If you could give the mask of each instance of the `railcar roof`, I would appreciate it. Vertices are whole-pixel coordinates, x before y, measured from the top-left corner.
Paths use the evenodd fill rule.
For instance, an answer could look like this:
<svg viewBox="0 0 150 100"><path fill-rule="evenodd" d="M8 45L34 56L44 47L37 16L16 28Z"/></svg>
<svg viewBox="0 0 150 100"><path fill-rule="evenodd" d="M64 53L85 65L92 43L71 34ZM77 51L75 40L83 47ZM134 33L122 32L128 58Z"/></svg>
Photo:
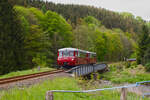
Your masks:
<svg viewBox="0 0 150 100"><path fill-rule="evenodd" d="M85 53L96 54L95 52L91 52L83 50L82 50L75 48L64 48L57 50L60 51L67 51L65 50L70 51L77 51Z"/></svg>

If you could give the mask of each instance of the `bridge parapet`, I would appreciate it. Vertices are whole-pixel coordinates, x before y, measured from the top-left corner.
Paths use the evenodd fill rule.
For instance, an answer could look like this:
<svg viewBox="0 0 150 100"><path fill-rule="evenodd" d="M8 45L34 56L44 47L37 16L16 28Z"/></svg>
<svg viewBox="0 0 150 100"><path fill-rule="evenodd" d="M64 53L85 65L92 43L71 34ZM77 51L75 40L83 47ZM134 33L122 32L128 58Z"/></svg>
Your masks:
<svg viewBox="0 0 150 100"><path fill-rule="evenodd" d="M81 65L73 68L66 72L73 73L74 76L84 76L94 72L101 71L107 68L107 64L106 64L102 63L104 64L100 64L88 65Z"/></svg>

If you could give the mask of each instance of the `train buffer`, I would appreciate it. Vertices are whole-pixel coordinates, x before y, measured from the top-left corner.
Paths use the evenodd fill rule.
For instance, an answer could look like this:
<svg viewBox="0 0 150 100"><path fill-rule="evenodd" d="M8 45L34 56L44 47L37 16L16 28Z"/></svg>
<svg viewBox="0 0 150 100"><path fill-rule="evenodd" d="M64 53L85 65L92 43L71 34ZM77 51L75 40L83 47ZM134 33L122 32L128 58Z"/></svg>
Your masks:
<svg viewBox="0 0 150 100"><path fill-rule="evenodd" d="M105 70L106 68L107 70L107 64L103 63L99 64L89 65L83 65L77 66L65 72L71 73L74 75L72 76L77 76L77 77L81 76L85 76L91 73L92 73Z"/></svg>

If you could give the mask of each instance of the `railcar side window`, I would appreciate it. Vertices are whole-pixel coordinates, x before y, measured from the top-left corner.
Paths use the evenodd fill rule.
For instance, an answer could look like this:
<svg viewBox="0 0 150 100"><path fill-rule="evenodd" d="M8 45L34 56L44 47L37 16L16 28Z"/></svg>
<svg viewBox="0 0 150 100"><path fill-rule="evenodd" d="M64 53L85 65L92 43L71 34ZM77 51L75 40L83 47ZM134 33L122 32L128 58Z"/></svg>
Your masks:
<svg viewBox="0 0 150 100"><path fill-rule="evenodd" d="M90 54L90 58L95 58L97 56L94 54Z"/></svg>
<svg viewBox="0 0 150 100"><path fill-rule="evenodd" d="M80 52L80 57L85 58L86 57L86 53L82 52Z"/></svg>
<svg viewBox="0 0 150 100"><path fill-rule="evenodd" d="M80 57L80 52L78 50L78 57Z"/></svg>
<svg viewBox="0 0 150 100"><path fill-rule="evenodd" d="M74 52L72 51L70 51L70 56L74 56Z"/></svg>
<svg viewBox="0 0 150 100"><path fill-rule="evenodd" d="M90 54L90 58L95 58L96 56L96 54Z"/></svg>
<svg viewBox="0 0 150 100"><path fill-rule="evenodd" d="M77 50L76 52L75 50L75 56L78 57L79 57L78 54Z"/></svg>
<svg viewBox="0 0 150 100"><path fill-rule="evenodd" d="M90 58L92 58L92 54L90 54Z"/></svg>

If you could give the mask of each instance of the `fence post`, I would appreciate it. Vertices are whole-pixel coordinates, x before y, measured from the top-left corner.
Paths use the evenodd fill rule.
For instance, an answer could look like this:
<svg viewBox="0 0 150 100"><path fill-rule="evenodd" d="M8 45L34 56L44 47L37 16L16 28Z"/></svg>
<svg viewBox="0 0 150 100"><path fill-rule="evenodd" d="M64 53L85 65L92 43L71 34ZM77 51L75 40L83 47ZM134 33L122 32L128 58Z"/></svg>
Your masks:
<svg viewBox="0 0 150 100"><path fill-rule="evenodd" d="M44 100L54 100L53 97L53 92L52 91L48 91L46 94L46 99Z"/></svg>
<svg viewBox="0 0 150 100"><path fill-rule="evenodd" d="M121 88L121 95L120 100L127 100L127 88Z"/></svg>

